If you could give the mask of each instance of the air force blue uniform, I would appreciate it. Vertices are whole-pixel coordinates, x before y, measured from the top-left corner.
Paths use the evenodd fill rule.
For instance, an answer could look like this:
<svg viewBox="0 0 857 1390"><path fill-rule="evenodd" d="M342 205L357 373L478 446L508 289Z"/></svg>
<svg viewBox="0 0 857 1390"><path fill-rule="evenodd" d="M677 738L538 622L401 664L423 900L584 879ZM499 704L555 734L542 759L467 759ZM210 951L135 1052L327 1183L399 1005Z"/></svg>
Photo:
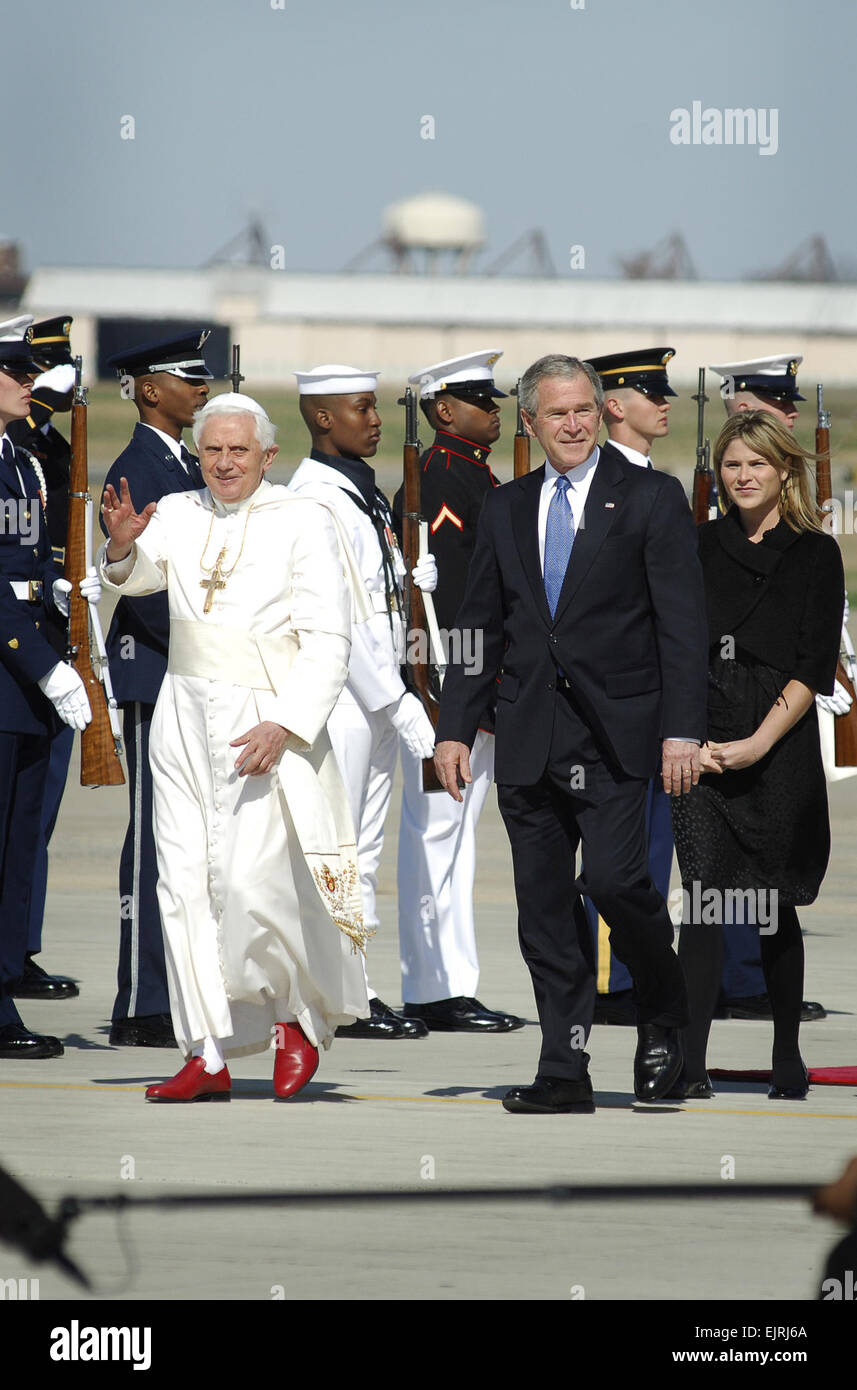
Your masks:
<svg viewBox="0 0 857 1390"><path fill-rule="evenodd" d="M53 707L36 685L62 657L48 637L48 613L54 615L51 590L61 571L53 562L38 478L28 456L5 439L0 460L0 686L0 1026L19 1021L10 993L25 970L30 896L51 741L60 724ZM27 597L17 597L11 583L31 585Z"/></svg>

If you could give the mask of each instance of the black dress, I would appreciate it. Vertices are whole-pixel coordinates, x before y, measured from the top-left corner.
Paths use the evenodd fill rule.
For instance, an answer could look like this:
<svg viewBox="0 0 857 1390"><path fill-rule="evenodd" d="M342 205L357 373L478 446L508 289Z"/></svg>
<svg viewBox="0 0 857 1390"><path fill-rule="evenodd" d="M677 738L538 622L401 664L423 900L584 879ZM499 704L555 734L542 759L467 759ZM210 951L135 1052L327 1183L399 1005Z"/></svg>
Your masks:
<svg viewBox="0 0 857 1390"><path fill-rule="evenodd" d="M782 520L757 543L749 542L734 507L723 517L700 528L700 555L705 579L709 626L708 739L720 742L752 736L790 680L797 679L820 693L832 693L839 648L845 581L839 549L833 537L814 532L794 532ZM826 784L820 749L815 702L762 760L744 769L704 775L688 795L671 798L675 843L683 886L699 883L703 888L776 890L780 907L808 904L816 897L829 860L830 834Z"/></svg>

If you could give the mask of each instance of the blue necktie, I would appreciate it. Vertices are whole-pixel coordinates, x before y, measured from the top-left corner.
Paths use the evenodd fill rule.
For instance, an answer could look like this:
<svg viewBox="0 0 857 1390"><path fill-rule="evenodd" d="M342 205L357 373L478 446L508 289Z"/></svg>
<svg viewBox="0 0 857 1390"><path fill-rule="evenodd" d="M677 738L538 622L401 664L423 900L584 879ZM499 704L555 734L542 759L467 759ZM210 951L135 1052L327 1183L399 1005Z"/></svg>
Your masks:
<svg viewBox="0 0 857 1390"><path fill-rule="evenodd" d="M195 488L203 488L204 482L200 468L195 458L187 448L184 442L180 442L181 460L185 466Z"/></svg>
<svg viewBox="0 0 857 1390"><path fill-rule="evenodd" d="M551 618L555 615L574 540L574 521L567 492L570 485L567 477L561 476L556 480L554 492L548 510L545 539L544 566L544 585Z"/></svg>

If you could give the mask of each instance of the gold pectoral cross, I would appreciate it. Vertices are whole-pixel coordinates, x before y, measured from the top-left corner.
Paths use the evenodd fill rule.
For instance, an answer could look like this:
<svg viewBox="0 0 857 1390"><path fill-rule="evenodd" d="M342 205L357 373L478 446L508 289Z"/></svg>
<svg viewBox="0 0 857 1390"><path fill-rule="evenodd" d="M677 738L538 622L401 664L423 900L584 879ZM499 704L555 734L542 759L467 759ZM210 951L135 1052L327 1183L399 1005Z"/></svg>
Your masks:
<svg viewBox="0 0 857 1390"><path fill-rule="evenodd" d="M224 546L217 558L210 577L201 581L199 586L208 590L202 612L207 615L211 610L213 603L215 590L226 588L226 580L222 575L222 566L226 553L226 547Z"/></svg>

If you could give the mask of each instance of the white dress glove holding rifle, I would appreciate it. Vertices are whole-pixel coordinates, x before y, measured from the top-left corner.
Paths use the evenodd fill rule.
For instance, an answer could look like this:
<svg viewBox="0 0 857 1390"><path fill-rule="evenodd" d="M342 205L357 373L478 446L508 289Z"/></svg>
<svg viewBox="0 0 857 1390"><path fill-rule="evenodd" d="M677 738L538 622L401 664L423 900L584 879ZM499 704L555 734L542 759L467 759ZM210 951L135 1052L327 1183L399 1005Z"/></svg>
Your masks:
<svg viewBox="0 0 857 1390"><path fill-rule="evenodd" d="M37 682L38 686L53 705L61 720L68 725L82 731L92 718L91 710L84 683L74 669L63 662L59 663Z"/></svg>
<svg viewBox="0 0 857 1390"><path fill-rule="evenodd" d="M424 593L433 593L437 587L438 575L436 559L433 554L428 553L415 564L412 571L413 580L417 587Z"/></svg>
<svg viewBox="0 0 857 1390"><path fill-rule="evenodd" d="M410 752L421 758L427 758L433 755L435 740L434 730L420 700L410 692L404 692L397 704L387 707L391 723L405 743Z"/></svg>
<svg viewBox="0 0 857 1390"><path fill-rule="evenodd" d="M63 617L68 618L69 614L69 599L72 589L72 585L68 580L61 578L53 582L52 590L54 606ZM91 604L98 605L102 596L102 587L100 579L94 569L80 583L80 594Z"/></svg>

